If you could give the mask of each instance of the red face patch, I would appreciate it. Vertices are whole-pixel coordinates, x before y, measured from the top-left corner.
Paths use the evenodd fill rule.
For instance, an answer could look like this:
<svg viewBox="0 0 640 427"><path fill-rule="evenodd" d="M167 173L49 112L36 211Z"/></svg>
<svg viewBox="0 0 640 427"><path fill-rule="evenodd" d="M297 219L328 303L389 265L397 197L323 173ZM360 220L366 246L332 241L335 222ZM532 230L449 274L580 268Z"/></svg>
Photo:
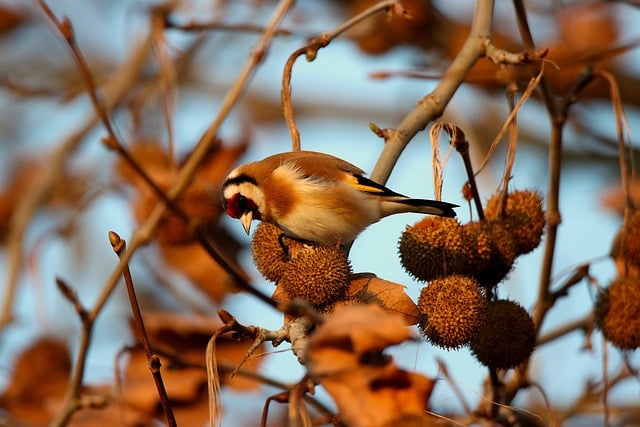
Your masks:
<svg viewBox="0 0 640 427"><path fill-rule="evenodd" d="M235 218L240 218L244 214L248 212L253 212L253 219L260 219L260 214L258 210L258 206L250 199L239 193L236 193L230 198L226 200L225 207L225 211L230 217Z"/></svg>

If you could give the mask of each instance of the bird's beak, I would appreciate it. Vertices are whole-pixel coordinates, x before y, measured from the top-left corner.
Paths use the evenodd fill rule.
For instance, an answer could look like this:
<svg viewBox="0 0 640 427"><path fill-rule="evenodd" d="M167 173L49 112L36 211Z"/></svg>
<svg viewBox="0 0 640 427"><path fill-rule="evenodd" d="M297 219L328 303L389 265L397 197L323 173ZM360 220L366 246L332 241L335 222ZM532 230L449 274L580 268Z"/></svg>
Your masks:
<svg viewBox="0 0 640 427"><path fill-rule="evenodd" d="M250 233L251 223L253 219L253 213L250 211L246 212L240 216L239 220L240 220L247 235L251 234Z"/></svg>

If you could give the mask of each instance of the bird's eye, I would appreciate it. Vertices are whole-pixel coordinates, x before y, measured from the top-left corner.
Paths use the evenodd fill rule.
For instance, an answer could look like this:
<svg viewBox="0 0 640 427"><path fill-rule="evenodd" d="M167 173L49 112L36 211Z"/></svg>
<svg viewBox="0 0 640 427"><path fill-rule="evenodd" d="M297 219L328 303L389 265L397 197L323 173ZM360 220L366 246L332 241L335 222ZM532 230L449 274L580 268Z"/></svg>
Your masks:
<svg viewBox="0 0 640 427"><path fill-rule="evenodd" d="M242 195L239 195L237 199L237 206L239 211L241 212L245 212L247 211L249 206L248 201L246 197Z"/></svg>
<svg viewBox="0 0 640 427"><path fill-rule="evenodd" d="M253 200L239 193L237 193L225 201L225 212L233 218L240 218L244 214L248 212L254 212L254 218L259 219L259 214L257 211L257 205L253 201Z"/></svg>

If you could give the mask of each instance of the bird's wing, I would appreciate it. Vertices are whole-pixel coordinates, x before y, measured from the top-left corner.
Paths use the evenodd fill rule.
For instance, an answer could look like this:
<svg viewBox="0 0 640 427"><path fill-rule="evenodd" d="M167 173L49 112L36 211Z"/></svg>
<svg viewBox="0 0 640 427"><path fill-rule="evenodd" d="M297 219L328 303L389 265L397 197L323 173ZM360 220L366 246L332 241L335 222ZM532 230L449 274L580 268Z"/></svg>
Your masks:
<svg viewBox="0 0 640 427"><path fill-rule="evenodd" d="M384 197L406 197L364 176L364 171L352 164L337 157L328 154L310 151L280 153L280 161L289 161L295 163L306 176L323 179L346 182L358 190L367 193Z"/></svg>
<svg viewBox="0 0 640 427"><path fill-rule="evenodd" d="M364 171L350 163L337 157L324 153L309 151L300 151L296 152L290 152L282 153L272 156L273 160L280 164L290 162L296 165L301 171L305 175L309 177L316 177L321 179L336 180L345 180L345 175L363 175Z"/></svg>
<svg viewBox="0 0 640 427"><path fill-rule="evenodd" d="M350 183L351 184L360 191L384 197L407 197L399 193L395 192L384 186L374 181L359 174L353 174L352 172Z"/></svg>

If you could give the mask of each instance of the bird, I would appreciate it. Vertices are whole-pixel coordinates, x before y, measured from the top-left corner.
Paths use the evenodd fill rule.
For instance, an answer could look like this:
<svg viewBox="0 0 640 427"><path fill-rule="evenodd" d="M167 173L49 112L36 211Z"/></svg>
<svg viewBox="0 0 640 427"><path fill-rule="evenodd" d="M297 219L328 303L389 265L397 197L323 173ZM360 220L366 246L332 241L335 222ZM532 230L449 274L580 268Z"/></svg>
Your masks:
<svg viewBox="0 0 640 427"><path fill-rule="evenodd" d="M311 151L295 151L275 154L258 161L244 164L231 171L221 186L223 208L227 215L240 221L245 231L249 235L253 219L268 222L280 228L285 236L301 241L324 245L351 244L364 229L383 218L392 214L412 212L455 218L455 204L441 201L411 198L398 193L364 176L363 170L342 159L328 154Z"/></svg>

